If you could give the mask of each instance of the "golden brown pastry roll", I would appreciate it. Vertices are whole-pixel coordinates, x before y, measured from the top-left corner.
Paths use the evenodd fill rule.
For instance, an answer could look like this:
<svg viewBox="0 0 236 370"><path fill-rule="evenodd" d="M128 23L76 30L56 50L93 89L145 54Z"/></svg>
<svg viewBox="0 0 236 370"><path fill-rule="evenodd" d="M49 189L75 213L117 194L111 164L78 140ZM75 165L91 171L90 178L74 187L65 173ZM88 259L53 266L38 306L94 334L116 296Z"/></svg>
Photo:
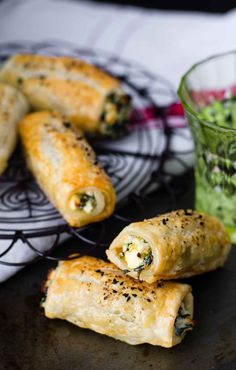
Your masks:
<svg viewBox="0 0 236 370"><path fill-rule="evenodd" d="M15 148L17 140L17 123L27 112L29 108L26 100L22 94L14 88L6 84L0 83L0 176L7 166L8 160Z"/></svg>
<svg viewBox="0 0 236 370"><path fill-rule="evenodd" d="M108 259L131 276L150 283L160 279L172 279L189 277L209 271L213 270L223 265L231 248L229 238L221 222L209 215L190 210L175 211L141 222L132 223L123 229L111 244L109 250L106 251Z"/></svg>
<svg viewBox="0 0 236 370"><path fill-rule="evenodd" d="M78 125L82 130L95 133L98 132L105 135L116 136L123 130L130 112L130 97L124 93L118 80L112 77L95 67L80 60L69 57L56 57L33 55L14 55L3 65L0 75L0 79L20 89L28 99L32 107L36 110L55 110L59 112L72 122Z"/></svg>
<svg viewBox="0 0 236 370"><path fill-rule="evenodd" d="M36 178L37 181L50 200L69 224L75 227L79 227L86 224L102 220L110 215L113 211L115 203L115 193L109 178L98 164L96 160L95 154L83 136L81 131L68 122L63 121L63 119L58 113L48 112L40 112L27 115L19 124L19 131L25 154L28 166Z"/></svg>
<svg viewBox="0 0 236 370"><path fill-rule="evenodd" d="M88 328L97 332L134 345L142 343L148 343L165 347L171 347L181 342L187 331L193 328L193 298L190 285L171 282L160 282L156 284L149 284L135 280L125 275L112 264L93 257L85 256L77 259L59 263L58 267L50 273L46 284L47 288L46 298L43 304L45 315L49 318L55 318L64 319L82 328Z"/></svg>

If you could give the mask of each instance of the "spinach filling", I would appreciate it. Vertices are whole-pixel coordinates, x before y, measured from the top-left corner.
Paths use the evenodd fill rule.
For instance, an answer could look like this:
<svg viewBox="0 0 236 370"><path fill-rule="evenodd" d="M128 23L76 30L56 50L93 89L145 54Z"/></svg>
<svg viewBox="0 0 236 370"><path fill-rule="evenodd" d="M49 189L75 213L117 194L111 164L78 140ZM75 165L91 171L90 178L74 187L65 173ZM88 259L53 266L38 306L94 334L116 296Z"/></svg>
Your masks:
<svg viewBox="0 0 236 370"><path fill-rule="evenodd" d="M183 303L182 303L179 309L178 314L176 318L174 326L175 334L176 336L180 336L184 334L187 331L192 330L194 324L190 314L186 309Z"/></svg>
<svg viewBox="0 0 236 370"><path fill-rule="evenodd" d="M132 270L136 272L140 272L152 263L153 259L152 251L150 247L148 242L144 239L136 236L129 236L127 241L123 244L122 251L120 254L120 257L125 259L127 264L127 267L131 270Z"/></svg>
<svg viewBox="0 0 236 370"><path fill-rule="evenodd" d="M87 206L88 208L88 206L92 209L94 209L96 206L96 200L94 195L90 195L85 193L82 193L80 196L80 201L79 208L82 209L86 209Z"/></svg>
<svg viewBox="0 0 236 370"><path fill-rule="evenodd" d="M151 249L150 249L148 253L143 259L143 263L137 267L135 268L134 269L135 272L137 272L141 271L151 264L153 260L153 257Z"/></svg>
<svg viewBox="0 0 236 370"><path fill-rule="evenodd" d="M103 112L101 116L101 125L100 129L101 133L106 135L115 137L125 132L127 127L126 126L126 121L128 118L130 112L130 108L131 96L116 91L108 95L105 106Z"/></svg>
<svg viewBox="0 0 236 370"><path fill-rule="evenodd" d="M84 211L84 212L89 214L90 213L96 208L97 204L97 202L95 196L92 194L84 193L80 193L82 194L77 194L73 196L72 201L71 208L74 210L78 209Z"/></svg>

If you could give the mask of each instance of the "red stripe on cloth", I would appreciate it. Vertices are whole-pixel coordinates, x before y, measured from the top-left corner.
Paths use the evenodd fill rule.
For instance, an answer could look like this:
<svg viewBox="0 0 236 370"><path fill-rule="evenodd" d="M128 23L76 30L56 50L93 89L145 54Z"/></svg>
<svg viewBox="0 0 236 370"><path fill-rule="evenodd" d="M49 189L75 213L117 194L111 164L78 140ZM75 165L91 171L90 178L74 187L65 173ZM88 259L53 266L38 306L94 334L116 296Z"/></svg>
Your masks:
<svg viewBox="0 0 236 370"><path fill-rule="evenodd" d="M164 128L166 126L176 128L183 128L187 126L187 122L184 116L184 111L182 105L178 102L176 102L165 108L161 108L150 106L140 109L136 108L132 111L129 128L130 131L134 131L138 129Z"/></svg>

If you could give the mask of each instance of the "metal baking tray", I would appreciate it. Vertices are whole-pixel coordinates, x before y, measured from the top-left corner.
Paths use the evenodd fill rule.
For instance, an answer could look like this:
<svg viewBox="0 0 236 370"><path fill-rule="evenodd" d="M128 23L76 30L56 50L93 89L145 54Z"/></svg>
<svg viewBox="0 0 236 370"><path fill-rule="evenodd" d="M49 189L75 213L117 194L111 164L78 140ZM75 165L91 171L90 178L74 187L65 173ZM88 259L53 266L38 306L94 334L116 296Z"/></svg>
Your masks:
<svg viewBox="0 0 236 370"><path fill-rule="evenodd" d="M76 370L122 370L126 369L147 370L155 369L162 370L236 370L236 250L234 246L224 268L210 273L187 280L193 287L196 326L192 333L188 334L182 343L171 349L165 349L146 344L136 346L132 346L85 329L81 329L65 321L48 319L44 317L40 309L40 301L42 296L40 289L49 269L55 266L55 262L45 260L27 267L9 280L0 286L0 370L7 370ZM162 207L161 211L169 210L171 204L168 194L164 190L157 193L156 204L151 203L147 209L147 213L151 215L158 210L158 203ZM185 192L177 201L176 208L193 206L193 174L188 174L188 187ZM57 253L61 255L76 251L78 246L83 247L82 242L72 239L59 247ZM93 249L92 255L104 257L104 248ZM186 183L186 176L182 180Z"/></svg>

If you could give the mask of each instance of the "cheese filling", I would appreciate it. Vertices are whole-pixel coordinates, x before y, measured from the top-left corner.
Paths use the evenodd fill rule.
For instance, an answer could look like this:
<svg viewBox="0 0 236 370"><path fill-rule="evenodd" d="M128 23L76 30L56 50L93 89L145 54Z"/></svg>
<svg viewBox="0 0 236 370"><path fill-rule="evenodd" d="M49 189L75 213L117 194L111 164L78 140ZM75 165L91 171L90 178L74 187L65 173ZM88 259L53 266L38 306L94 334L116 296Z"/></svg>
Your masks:
<svg viewBox="0 0 236 370"><path fill-rule="evenodd" d="M150 246L148 242L144 239L140 237L131 235L126 238L126 239L123 244L122 248L122 252L120 253L120 257L125 259L127 266L128 269L136 271L140 271L144 269L152 263L153 259L152 251Z"/></svg>
<svg viewBox="0 0 236 370"><path fill-rule="evenodd" d="M178 316L176 318L174 326L175 334L176 336L180 336L184 334L185 334L186 331L189 331L193 329L194 323L192 319L191 320L191 315L189 311L186 308L184 302L182 302L178 312Z"/></svg>
<svg viewBox="0 0 236 370"><path fill-rule="evenodd" d="M99 192L95 192L91 190L90 190L85 191L80 193L76 193L71 197L69 205L71 210L74 211L82 211L87 214L98 214L102 212L104 208L105 204L104 198L102 194Z"/></svg>
<svg viewBox="0 0 236 370"><path fill-rule="evenodd" d="M122 90L116 90L108 95L101 118L101 125L100 129L103 134L114 136L118 135L124 131L125 127L125 122L128 118L131 109L130 106L130 96L124 94Z"/></svg>

